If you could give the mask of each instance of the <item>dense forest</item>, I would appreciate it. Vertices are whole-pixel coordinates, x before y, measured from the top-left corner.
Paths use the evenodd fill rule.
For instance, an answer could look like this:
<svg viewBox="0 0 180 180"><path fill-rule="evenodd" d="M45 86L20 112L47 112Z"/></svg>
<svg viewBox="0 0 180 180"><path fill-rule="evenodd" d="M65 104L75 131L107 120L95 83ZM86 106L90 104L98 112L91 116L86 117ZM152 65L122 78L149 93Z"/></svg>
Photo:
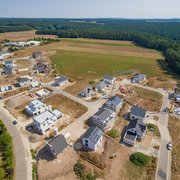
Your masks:
<svg viewBox="0 0 180 180"><path fill-rule="evenodd" d="M164 55L169 65L176 73L180 74L180 23L179 19L163 20L159 19L143 20L117 19L7 19L3 18L5 19L0 19L0 32L11 31L15 31L28 30L35 29L37 34L51 34L59 36L57 37L70 38L89 38L100 39L123 40L128 40L133 41L137 44L143 47L155 49L161 51Z"/></svg>

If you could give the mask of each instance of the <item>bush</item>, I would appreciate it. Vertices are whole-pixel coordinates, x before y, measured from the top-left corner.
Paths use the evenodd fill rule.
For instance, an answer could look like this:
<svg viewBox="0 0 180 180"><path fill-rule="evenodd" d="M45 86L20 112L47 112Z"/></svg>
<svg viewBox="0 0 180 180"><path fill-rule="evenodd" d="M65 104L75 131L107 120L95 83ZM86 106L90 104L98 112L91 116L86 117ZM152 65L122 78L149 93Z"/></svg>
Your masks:
<svg viewBox="0 0 180 180"><path fill-rule="evenodd" d="M107 134L111 137L114 138L118 138L119 136L119 131L115 129L112 129L109 131L108 132Z"/></svg>
<svg viewBox="0 0 180 180"><path fill-rule="evenodd" d="M96 180L96 175L95 175L91 173L86 173L83 165L80 161L79 159L76 164L74 166L74 171L78 178L78 179L83 180Z"/></svg>
<svg viewBox="0 0 180 180"><path fill-rule="evenodd" d="M150 159L150 157L142 153L138 152L135 153L134 153L130 156L130 160L134 165L139 166L146 166L148 163Z"/></svg>
<svg viewBox="0 0 180 180"><path fill-rule="evenodd" d="M74 171L78 178L82 179L84 176L84 167L81 163L79 159L76 164L74 166Z"/></svg>

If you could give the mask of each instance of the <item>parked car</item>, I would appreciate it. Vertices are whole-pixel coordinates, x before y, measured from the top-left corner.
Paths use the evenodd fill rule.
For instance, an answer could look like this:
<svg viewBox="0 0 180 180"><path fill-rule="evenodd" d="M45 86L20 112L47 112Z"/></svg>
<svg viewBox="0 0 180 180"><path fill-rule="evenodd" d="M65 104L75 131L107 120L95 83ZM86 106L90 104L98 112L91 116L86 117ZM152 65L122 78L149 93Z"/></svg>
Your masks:
<svg viewBox="0 0 180 180"><path fill-rule="evenodd" d="M17 121L15 119L13 122L13 125L16 125L17 123Z"/></svg>
<svg viewBox="0 0 180 180"><path fill-rule="evenodd" d="M170 150L172 149L172 143L170 141L167 145L167 149Z"/></svg>

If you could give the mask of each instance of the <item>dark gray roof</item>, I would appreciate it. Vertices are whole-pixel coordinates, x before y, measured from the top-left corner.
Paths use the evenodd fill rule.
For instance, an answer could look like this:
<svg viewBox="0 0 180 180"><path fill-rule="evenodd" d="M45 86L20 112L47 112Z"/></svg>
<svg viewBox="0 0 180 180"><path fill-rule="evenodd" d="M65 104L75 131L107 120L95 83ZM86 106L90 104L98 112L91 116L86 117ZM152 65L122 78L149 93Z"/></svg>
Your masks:
<svg viewBox="0 0 180 180"><path fill-rule="evenodd" d="M97 127L96 127L93 126L89 128L84 135L83 138L86 138L90 140L91 140L95 145L103 135L103 131Z"/></svg>
<svg viewBox="0 0 180 180"><path fill-rule="evenodd" d="M106 75L105 74L104 79L113 80L114 77L109 75Z"/></svg>
<svg viewBox="0 0 180 180"><path fill-rule="evenodd" d="M63 151L68 145L66 141L66 140L63 135L59 135L55 137L48 142L48 144L52 146L53 151L56 155L62 152L63 152Z"/></svg>
<svg viewBox="0 0 180 180"><path fill-rule="evenodd" d="M123 100L119 97L117 96L113 96L106 102L108 103L112 103L116 106L118 106L122 101Z"/></svg>
<svg viewBox="0 0 180 180"><path fill-rule="evenodd" d="M102 81L96 85L96 87L99 86L99 89L103 89L108 85L103 81Z"/></svg>
<svg viewBox="0 0 180 180"><path fill-rule="evenodd" d="M104 121L113 114L113 111L109 109L103 108L102 108L94 114L94 116L98 116L102 122L103 121Z"/></svg>
<svg viewBox="0 0 180 180"><path fill-rule="evenodd" d="M130 129L134 128L134 130L135 128L137 132L141 134L141 136L142 136L146 129L146 125L140 120L136 119L137 120L131 120L127 128L127 130Z"/></svg>
<svg viewBox="0 0 180 180"><path fill-rule="evenodd" d="M146 76L143 74L136 74L132 77L132 81L135 82L139 82L143 80Z"/></svg>
<svg viewBox="0 0 180 180"><path fill-rule="evenodd" d="M42 55L42 52L40 51L36 51L31 54L33 55Z"/></svg>
<svg viewBox="0 0 180 180"><path fill-rule="evenodd" d="M86 88L81 91L81 93L82 93L86 95L84 96L89 95L90 92L93 91L92 86L91 88L90 86Z"/></svg>
<svg viewBox="0 0 180 180"><path fill-rule="evenodd" d="M5 61L5 65L12 65L13 63L13 61L11 60L9 61Z"/></svg>
<svg viewBox="0 0 180 180"><path fill-rule="evenodd" d="M145 118L146 114L146 109L140 107L133 105L135 106L132 106L131 110L131 114L144 118Z"/></svg>
<svg viewBox="0 0 180 180"><path fill-rule="evenodd" d="M5 74L11 74L13 72L13 68L11 67L5 67L3 70Z"/></svg>
<svg viewBox="0 0 180 180"><path fill-rule="evenodd" d="M18 83L20 83L23 82L21 83L29 81L29 78L25 77L21 77L23 78L19 78L17 79Z"/></svg>
<svg viewBox="0 0 180 180"><path fill-rule="evenodd" d="M125 138L129 140L134 142L135 140L136 142L137 135L134 133L127 131L127 132L124 137Z"/></svg>
<svg viewBox="0 0 180 180"><path fill-rule="evenodd" d="M68 78L64 76L60 77L56 79L55 78L55 83L59 84L60 83L68 80Z"/></svg>

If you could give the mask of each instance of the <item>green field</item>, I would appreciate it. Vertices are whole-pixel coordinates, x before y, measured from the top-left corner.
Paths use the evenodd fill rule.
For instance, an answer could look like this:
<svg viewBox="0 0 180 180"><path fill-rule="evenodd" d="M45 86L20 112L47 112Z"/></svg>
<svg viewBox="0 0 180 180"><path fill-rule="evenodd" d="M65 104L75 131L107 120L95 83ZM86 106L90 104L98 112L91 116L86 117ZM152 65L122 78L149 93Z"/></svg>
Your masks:
<svg viewBox="0 0 180 180"><path fill-rule="evenodd" d="M136 45L130 42L128 43L122 43L124 42L119 43L119 41L115 41L115 39L113 44L111 41L109 43L106 39L103 43L103 41L93 41L82 39L70 39L66 38L65 40L65 38L61 38L62 41L67 42L77 43L82 44L86 44L99 45L114 46L118 46L123 47L121 46L126 47L136 47Z"/></svg>
<svg viewBox="0 0 180 180"><path fill-rule="evenodd" d="M133 70L135 71L139 71L148 75L149 76L158 76L162 75L162 71L160 70L159 69L158 62L154 59L151 58L124 56L108 54L103 54L88 52L83 52L64 50L58 50L56 54L57 55L52 56L51 58L53 63L56 64L56 68L59 73L65 75L74 79L79 80L90 78L95 78L103 76L105 74L113 74L117 75L125 71Z"/></svg>

